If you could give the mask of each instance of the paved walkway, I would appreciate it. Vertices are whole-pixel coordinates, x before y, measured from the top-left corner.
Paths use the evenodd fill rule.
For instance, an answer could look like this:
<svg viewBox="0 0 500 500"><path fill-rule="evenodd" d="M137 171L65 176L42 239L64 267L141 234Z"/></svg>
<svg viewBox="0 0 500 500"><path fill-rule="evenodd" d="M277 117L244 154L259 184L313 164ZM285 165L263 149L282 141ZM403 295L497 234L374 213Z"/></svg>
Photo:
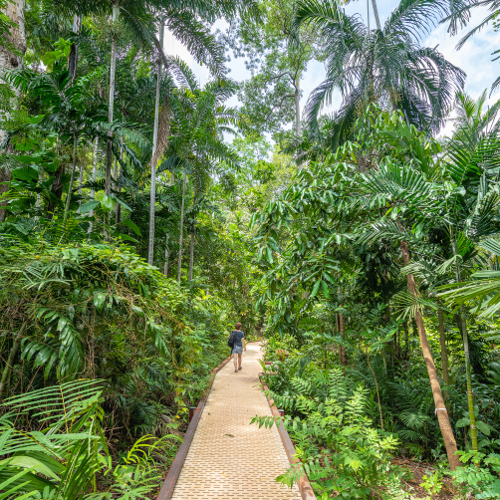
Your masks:
<svg viewBox="0 0 500 500"><path fill-rule="evenodd" d="M298 488L289 489L276 482L275 478L287 470L289 463L278 430L274 425L272 429L259 428L257 424L250 425L250 421L253 416L271 415L269 405L259 385L258 374L262 370L258 361L262 354L259 343L251 343L243 354L243 369L236 374L232 360L218 373L215 379L172 496L173 500L229 499L248 500L262 500L266 498L274 500L292 500L301 498Z"/></svg>

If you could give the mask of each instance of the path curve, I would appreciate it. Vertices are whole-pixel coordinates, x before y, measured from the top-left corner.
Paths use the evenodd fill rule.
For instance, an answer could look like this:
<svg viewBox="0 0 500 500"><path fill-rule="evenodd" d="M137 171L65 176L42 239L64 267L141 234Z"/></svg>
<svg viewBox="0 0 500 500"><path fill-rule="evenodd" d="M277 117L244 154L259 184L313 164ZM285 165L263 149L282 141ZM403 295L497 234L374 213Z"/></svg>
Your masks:
<svg viewBox="0 0 500 500"><path fill-rule="evenodd" d="M297 485L290 489L274 481L277 476L284 473L290 465L277 428L266 429L255 424L250 425L251 418L256 415L272 415L267 400L261 389L257 375L262 370L258 360L262 355L259 342L247 345L247 351L243 353L243 369L235 374L232 360L222 368L216 376L173 493L172 500L209 500L220 499L261 500L267 498L274 500L292 500L302 498Z"/></svg>

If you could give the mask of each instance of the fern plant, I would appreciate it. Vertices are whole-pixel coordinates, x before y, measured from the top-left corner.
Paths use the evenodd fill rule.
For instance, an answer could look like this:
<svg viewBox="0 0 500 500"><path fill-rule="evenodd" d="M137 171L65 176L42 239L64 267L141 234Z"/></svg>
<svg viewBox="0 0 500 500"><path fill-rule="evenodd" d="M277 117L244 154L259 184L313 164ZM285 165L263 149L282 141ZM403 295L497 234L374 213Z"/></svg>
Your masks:
<svg viewBox="0 0 500 500"><path fill-rule="evenodd" d="M164 463L168 461L168 452L173 440L182 440L176 435L167 435L158 440L152 436L144 436L136 442L119 464L113 464L101 426L104 415L101 405L103 388L101 381L77 380L30 392L23 395L7 399L3 406L9 411L0 418L0 492L0 499L10 499L14 492L21 494L18 498L27 498L59 500L74 499L111 499L120 494L120 498L137 499L147 498L160 482ZM106 480L98 489L98 476Z"/></svg>
<svg viewBox="0 0 500 500"><path fill-rule="evenodd" d="M293 411L296 416L288 415L282 417L256 416L251 421L261 426L271 427L283 422L296 444L298 463L291 466L285 474L276 479L282 483L291 487L305 472L309 478L316 493L324 498L330 498L332 494L346 499L363 498L394 498L393 494L399 483L397 472L390 467L391 452L397 448L399 442L393 435L374 429L372 420L367 416L368 391L360 385L354 389L350 380L345 378L340 368L333 368L326 375L320 371L312 372L308 378L294 377L291 382L295 395L283 397L271 391L269 393L278 405Z"/></svg>

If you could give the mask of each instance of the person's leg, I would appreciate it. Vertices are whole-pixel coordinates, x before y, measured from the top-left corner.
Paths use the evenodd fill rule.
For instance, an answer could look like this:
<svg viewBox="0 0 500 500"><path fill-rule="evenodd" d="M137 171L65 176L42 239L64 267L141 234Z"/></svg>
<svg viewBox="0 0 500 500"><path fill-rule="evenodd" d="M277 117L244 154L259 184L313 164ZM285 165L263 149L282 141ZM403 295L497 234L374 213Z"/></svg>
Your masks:
<svg viewBox="0 0 500 500"><path fill-rule="evenodd" d="M235 370L236 372L238 368L237 363L237 356L238 356L235 352L233 355L233 361Z"/></svg>
<svg viewBox="0 0 500 500"><path fill-rule="evenodd" d="M240 353L239 352L238 357L239 366L241 369L242 361L242 354Z"/></svg>

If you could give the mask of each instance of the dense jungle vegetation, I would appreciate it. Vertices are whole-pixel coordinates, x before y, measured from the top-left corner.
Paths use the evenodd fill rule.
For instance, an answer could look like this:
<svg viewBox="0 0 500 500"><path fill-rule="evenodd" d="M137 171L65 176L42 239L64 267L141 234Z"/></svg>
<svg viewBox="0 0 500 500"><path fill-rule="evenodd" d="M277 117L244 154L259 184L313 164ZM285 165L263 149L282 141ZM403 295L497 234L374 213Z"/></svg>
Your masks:
<svg viewBox="0 0 500 500"><path fill-rule="evenodd" d="M264 339L266 363L261 362L270 394L286 412L282 419L296 445L300 464L278 479L289 486L306 470L319 499L417 498L500 498L500 332L500 102L486 105L500 78L477 99L465 93L466 74L448 61L438 49L422 45L427 33L443 22L451 36L466 27L460 47L500 13L498 0L402 0L382 24L374 0L368 2L377 23L368 27L359 15L347 15L342 2L323 0L0 0L0 499L154 499L186 428L189 407L196 404L205 389L212 369L228 356L227 335L238 320L249 338ZM180 40L196 61L209 69L210 79L202 85L191 68L165 45L165 30ZM326 77L305 97L300 84L312 60L325 63ZM244 58L250 77L244 81L231 79L231 58ZM477 6L490 8L479 27L470 23ZM339 90L342 99L336 113L324 111ZM277 420L257 415L253 424L272 426ZM452 119L453 131L444 137L442 127ZM415 466L426 471L423 476L412 476Z"/></svg>

